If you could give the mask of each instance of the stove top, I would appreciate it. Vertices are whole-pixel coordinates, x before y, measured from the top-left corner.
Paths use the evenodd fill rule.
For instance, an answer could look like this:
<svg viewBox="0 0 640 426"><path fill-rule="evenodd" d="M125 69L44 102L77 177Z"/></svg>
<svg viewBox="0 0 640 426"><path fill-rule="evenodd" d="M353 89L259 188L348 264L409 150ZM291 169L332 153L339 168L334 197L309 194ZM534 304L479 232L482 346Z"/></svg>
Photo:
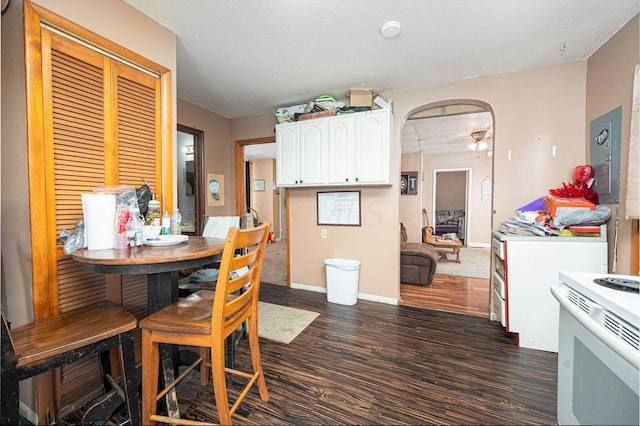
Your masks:
<svg viewBox="0 0 640 426"><path fill-rule="evenodd" d="M605 274L595 273L572 272L560 272L560 281L577 292L599 304L605 309L619 317L621 319L635 326L640 328L640 294L638 291L638 281L639 277L635 276Z"/></svg>
<svg viewBox="0 0 640 426"><path fill-rule="evenodd" d="M603 277L594 279L595 283L603 286L617 290L630 292L635 293L640 293L640 282L637 280L632 280L624 278L614 277Z"/></svg>

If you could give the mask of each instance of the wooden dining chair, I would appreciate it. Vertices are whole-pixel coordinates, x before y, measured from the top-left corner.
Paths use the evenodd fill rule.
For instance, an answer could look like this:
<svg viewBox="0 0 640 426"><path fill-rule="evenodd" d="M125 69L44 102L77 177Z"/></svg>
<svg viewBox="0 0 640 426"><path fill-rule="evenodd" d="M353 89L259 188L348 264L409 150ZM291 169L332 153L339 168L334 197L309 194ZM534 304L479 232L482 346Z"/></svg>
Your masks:
<svg viewBox="0 0 640 426"><path fill-rule="evenodd" d="M214 290L220 266L221 256L214 263L203 266L188 277L181 279L178 284L179 297L185 297L200 290ZM204 216L202 233L200 234L205 237L225 239L230 228L235 227L242 229L246 228L246 216Z"/></svg>
<svg viewBox="0 0 640 426"><path fill-rule="evenodd" d="M136 373L133 335L132 331L137 328L137 319L131 314L113 302L105 301L96 304L62 313L26 324L11 328L2 309L2 322L0 396L0 424L19 425L19 381L97 354L101 355L103 369L107 375L103 382L112 389L105 392L106 397L100 397L84 414L83 423L103 422L108 419L97 418L106 413L106 405L111 406L115 401L115 409L124 399L130 424L140 424L140 411L138 397L138 381ZM119 348L119 357L122 369L122 389L110 375L110 352L111 348Z"/></svg>
<svg viewBox="0 0 640 426"><path fill-rule="evenodd" d="M260 357L258 333L258 297L263 257L269 230L269 223L264 223L257 228L245 229L231 228L228 233L223 251L218 279L215 291L201 290L141 320L142 340L142 424L154 422L188 424L188 420L182 420L156 414L157 403L192 370L203 362L211 366L213 388L220 424L232 424L230 418L255 382L262 400L266 402L269 398ZM158 393L158 379L160 359L159 344L168 344L200 347L210 349L210 360L200 357L163 390ZM224 345L225 339L237 330L246 320L248 324L248 337L252 371L248 372L225 366ZM230 408L226 382L226 372L247 379L242 391ZM243 254L237 255L238 249Z"/></svg>

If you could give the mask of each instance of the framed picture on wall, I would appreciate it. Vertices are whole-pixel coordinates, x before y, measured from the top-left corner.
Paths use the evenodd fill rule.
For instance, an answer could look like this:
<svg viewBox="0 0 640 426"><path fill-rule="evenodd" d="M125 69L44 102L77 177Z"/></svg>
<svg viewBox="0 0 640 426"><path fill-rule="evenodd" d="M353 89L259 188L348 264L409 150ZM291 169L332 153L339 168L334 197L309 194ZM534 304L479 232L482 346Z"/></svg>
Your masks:
<svg viewBox="0 0 640 426"><path fill-rule="evenodd" d="M253 191L256 192L264 192L265 190L265 179L254 179L253 182Z"/></svg>
<svg viewBox="0 0 640 426"><path fill-rule="evenodd" d="M333 225L356 226L361 226L361 215L360 211L361 205L361 191L341 191L337 192L317 192L317 225Z"/></svg>

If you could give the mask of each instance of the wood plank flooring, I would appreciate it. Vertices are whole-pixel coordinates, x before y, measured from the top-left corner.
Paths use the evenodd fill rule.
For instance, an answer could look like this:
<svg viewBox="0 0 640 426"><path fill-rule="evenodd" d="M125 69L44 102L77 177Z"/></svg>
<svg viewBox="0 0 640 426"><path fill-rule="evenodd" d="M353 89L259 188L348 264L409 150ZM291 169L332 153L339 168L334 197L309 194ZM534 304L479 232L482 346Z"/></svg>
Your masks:
<svg viewBox="0 0 640 426"><path fill-rule="evenodd" d="M401 284L400 295L400 301L402 305L418 307L448 312L460 313L488 318L489 314L489 279L473 278L435 274L431 285L425 287L411 284Z"/></svg>
<svg viewBox="0 0 640 426"><path fill-rule="evenodd" d="M262 284L260 295L262 301L319 312L320 316L288 345L260 338L261 354L271 400L263 402L254 386L232 418L234 423L251 425L282 424L530 424L556 424L557 354L518 347L503 328L482 317L407 306L396 306L360 300L353 307L328 303L325 294L293 289L283 286ZM218 422L211 385L200 386L198 373L192 371L178 391L182 418L211 422ZM244 368L249 362L247 341L241 340L236 351L236 367ZM228 379L229 393L233 401L240 389L239 382ZM79 418L75 413L57 424L78 424Z"/></svg>
<svg viewBox="0 0 640 426"><path fill-rule="evenodd" d="M261 352L270 398L268 402L262 402L253 388L232 419L240 424L553 424L556 420L557 354L519 348L501 327L492 324L485 318L403 306L395 306L360 300L355 306L347 306L327 303L325 294L292 289L282 286L262 285L260 300L319 312L320 316L289 345L261 339ZM200 387L198 374L193 372L186 389L179 395L183 417L205 421L217 421L211 386ZM245 365L249 362L247 344L242 340L237 351L237 365ZM237 393L238 387L230 380L230 393Z"/></svg>

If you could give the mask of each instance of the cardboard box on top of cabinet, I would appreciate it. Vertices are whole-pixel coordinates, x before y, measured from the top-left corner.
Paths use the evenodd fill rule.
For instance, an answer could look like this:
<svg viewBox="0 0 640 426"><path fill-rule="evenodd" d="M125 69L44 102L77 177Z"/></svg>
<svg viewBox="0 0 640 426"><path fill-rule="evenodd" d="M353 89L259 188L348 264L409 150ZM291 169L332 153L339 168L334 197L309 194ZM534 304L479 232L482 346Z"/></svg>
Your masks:
<svg viewBox="0 0 640 426"><path fill-rule="evenodd" d="M372 107L373 98L372 89L352 89L349 96L350 100L349 105L353 107L359 106L366 107Z"/></svg>

